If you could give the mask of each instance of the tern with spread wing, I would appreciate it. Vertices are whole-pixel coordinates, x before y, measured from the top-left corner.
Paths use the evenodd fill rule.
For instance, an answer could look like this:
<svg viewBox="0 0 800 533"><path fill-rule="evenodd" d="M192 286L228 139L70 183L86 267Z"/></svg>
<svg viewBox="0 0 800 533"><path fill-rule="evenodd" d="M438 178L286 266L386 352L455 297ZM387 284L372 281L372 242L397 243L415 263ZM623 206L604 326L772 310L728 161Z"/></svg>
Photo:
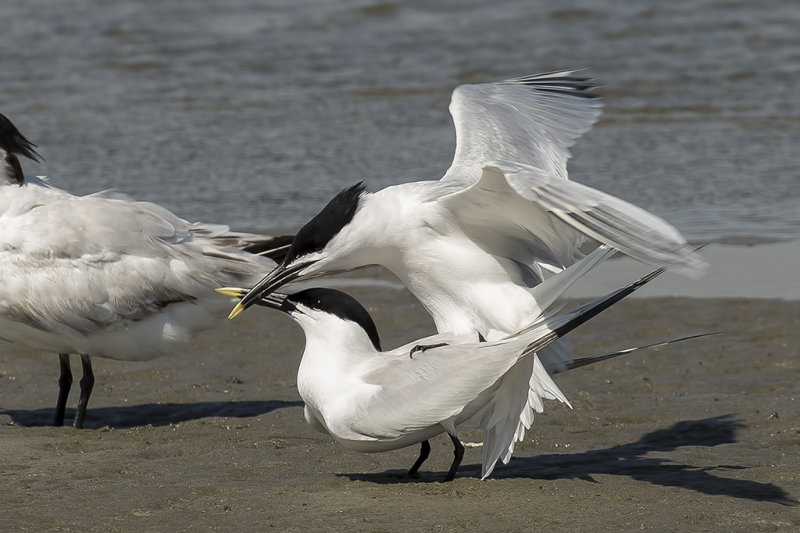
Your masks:
<svg viewBox="0 0 800 533"><path fill-rule="evenodd" d="M479 333L488 338L494 332L511 333L542 309L527 290L604 244L638 259L690 275L699 275L706 266L676 229L658 217L623 200L567 179L566 165L570 147L596 120L601 110L592 79L573 71L562 71L508 80L503 82L460 86L454 91L450 108L456 128L456 148L453 162L441 180L404 183L369 194L362 182L338 193L322 211L299 230L283 263L256 285L231 313L232 317L283 284L375 264L385 266L402 280L432 315L439 332Z"/></svg>
<svg viewBox="0 0 800 533"><path fill-rule="evenodd" d="M477 342L447 334L438 334L392 350L382 351L377 329L368 312L354 299L346 294L328 288L314 288L288 295L276 293L260 298L258 304L280 310L291 316L304 330L306 342L297 377L298 390L305 403L305 417L309 425L332 436L345 447L359 452L377 452L397 449L421 443L420 455L408 473L414 477L430 452L429 439L446 431L454 445L454 459L445 480L453 480L465 450L456 433L456 426L480 414L483 437L482 479L490 475L498 459L507 464L510 458L509 443L514 435L514 426L507 426L504 433L497 432L494 419L510 407L502 392L504 378L521 364L530 377L529 402L538 413L543 411L543 399L555 399L570 404L549 375L627 353L634 349L593 357L577 359L564 366L550 367L536 355L542 349L639 288L664 270L657 270L628 286L569 312L545 314L519 332L495 341ZM547 280L582 276L587 270L576 265ZM242 297L247 289L224 288L218 290L227 296Z"/></svg>
<svg viewBox="0 0 800 533"><path fill-rule="evenodd" d="M492 340L511 334L537 318L552 301L554 294L531 289L603 245L643 261L689 275L699 275L706 266L676 229L651 213L620 199L568 179L566 167L570 147L595 121L601 111L593 79L578 71L559 71L493 83L459 86L453 93L450 108L457 133L454 162L440 180L405 183L368 194L362 182L342 191L298 232L282 264L261 280L232 311L231 318L285 283L380 264L395 274L433 317L438 332ZM526 371L521 364L505 380L505 400L515 405L527 398L532 366ZM564 343L555 342L538 354L543 361L562 366L571 360ZM510 423L517 426L516 441L522 438L533 412L530 404L511 419L497 419L498 431Z"/></svg>
<svg viewBox="0 0 800 533"><path fill-rule="evenodd" d="M94 380L90 356L132 361L146 360L171 353L185 345L197 331L220 325L229 301L213 290L221 285L257 281L265 268L273 267L281 256L289 239L230 232L225 226L189 223L153 203L136 202L110 192L78 197L38 179L25 179L18 156L39 160L35 148L4 115L0 114L0 301L0 339L58 353L60 365L59 391L54 424L63 425L67 398L72 382L69 353L80 354L83 370L81 391L73 426L82 427Z"/></svg>

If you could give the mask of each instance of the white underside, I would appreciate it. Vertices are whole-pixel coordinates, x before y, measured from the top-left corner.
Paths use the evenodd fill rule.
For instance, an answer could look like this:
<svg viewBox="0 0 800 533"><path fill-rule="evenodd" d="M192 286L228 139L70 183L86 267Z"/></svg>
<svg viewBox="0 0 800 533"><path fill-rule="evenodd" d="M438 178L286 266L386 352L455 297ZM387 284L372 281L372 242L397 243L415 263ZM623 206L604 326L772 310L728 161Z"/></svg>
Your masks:
<svg viewBox="0 0 800 533"><path fill-rule="evenodd" d="M144 361L183 350L198 332L227 325L226 312L230 305L230 299L220 298L221 305L214 305L216 313L210 309L207 303L187 302L171 304L163 310L140 320L121 321L112 327L82 336L69 336L40 330L0 316L0 339L29 346L38 349L60 353L78 353L124 361Z"/></svg>

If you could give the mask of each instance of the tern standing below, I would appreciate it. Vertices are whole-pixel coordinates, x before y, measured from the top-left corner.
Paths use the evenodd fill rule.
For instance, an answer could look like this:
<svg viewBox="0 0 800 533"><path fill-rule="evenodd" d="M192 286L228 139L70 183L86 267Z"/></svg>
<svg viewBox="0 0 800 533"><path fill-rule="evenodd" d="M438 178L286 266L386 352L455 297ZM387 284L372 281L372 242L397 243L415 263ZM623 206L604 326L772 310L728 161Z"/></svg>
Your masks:
<svg viewBox="0 0 800 533"><path fill-rule="evenodd" d="M6 117L0 114L0 317L0 339L58 353L60 366L59 392L54 423L62 426L67 398L72 382L69 353L81 354L83 373L74 427L82 427L94 380L90 355L130 361L142 361L173 352L186 345L196 332L219 325L229 301L212 290L220 285L257 280L259 274L276 262L244 250L280 257L281 238L232 233L226 227L189 223L153 203L137 202L107 192L78 197L38 180L25 181L18 156L39 160L35 148Z"/></svg>
<svg viewBox="0 0 800 533"><path fill-rule="evenodd" d="M342 191L298 232L282 264L259 282L232 311L231 318L284 284L372 265L382 265L396 275L430 313L439 332L491 340L511 334L537 318L552 301L549 294L531 290L603 244L637 259L689 275L699 275L706 266L674 227L652 214L621 199L569 180L566 168L570 147L595 121L601 112L593 80L576 71L559 71L493 83L459 86L453 93L450 108L456 131L456 148L452 164L441 180L404 183L369 194L362 182ZM525 358L506 375L501 388L508 402L520 406L513 418L496 418L498 432L506 434L505 425L516 425L515 442L521 439L533 416L533 405L526 406L533 359ZM547 365L563 367L571 360L565 345L556 341L537 355Z"/></svg>
<svg viewBox="0 0 800 533"><path fill-rule="evenodd" d="M444 480L452 481L465 451L456 433L456 426L482 413L483 451L481 478L489 477L498 459L508 462L511 453L507 451L509 436L496 433L492 417L510 407L501 391L504 376L524 360L530 359L530 401L537 413L543 411L542 399L554 399L570 404L548 373L566 370L631 352L637 348L605 355L578 359L560 369L547 367L535 353L617 302L657 276L663 269L654 272L621 289L572 311L558 314L546 313L518 332L496 341L464 342L448 334L438 334L392 350L382 351L377 329L368 312L349 295L328 288L314 288L288 295L275 293L257 300L258 304L280 310L291 316L304 330L306 342L297 377L298 390L305 403L304 415L309 425L332 436L345 447L359 452L382 452L421 443L420 456L408 472L414 478L431 451L428 439L446 431L454 445L454 460ZM587 265L577 264L548 280L567 285L587 272L597 261L586 257ZM240 298L247 292L244 288L217 289L224 294Z"/></svg>

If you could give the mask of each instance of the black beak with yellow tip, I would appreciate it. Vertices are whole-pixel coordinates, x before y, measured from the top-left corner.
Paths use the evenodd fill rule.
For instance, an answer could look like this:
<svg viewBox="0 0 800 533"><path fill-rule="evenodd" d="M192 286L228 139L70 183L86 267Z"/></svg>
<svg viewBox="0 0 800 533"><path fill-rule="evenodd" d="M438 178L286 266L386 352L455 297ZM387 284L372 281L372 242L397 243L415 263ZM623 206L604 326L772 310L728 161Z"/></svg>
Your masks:
<svg viewBox="0 0 800 533"><path fill-rule="evenodd" d="M252 302L253 303L277 310L286 311L284 308L284 303L287 297L287 295L279 293L271 293ZM222 287L215 289L218 292L229 297L242 299L252 292L248 289L235 287ZM232 313L230 318L237 316ZM241 310L236 313L239 314Z"/></svg>

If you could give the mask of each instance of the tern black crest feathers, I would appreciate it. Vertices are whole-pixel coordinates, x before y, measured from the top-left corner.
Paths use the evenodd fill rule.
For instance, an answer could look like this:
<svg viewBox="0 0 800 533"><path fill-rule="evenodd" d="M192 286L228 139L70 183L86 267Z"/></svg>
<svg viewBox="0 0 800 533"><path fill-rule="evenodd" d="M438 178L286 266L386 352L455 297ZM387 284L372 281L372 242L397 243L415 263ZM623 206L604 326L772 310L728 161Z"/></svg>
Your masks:
<svg viewBox="0 0 800 533"><path fill-rule="evenodd" d="M10 153L15 154L22 155L37 162L41 160L41 156L35 150L36 145L23 136L13 123L4 115L0 113L0 147Z"/></svg>
<svg viewBox="0 0 800 533"><path fill-rule="evenodd" d="M5 151L4 162L8 167L9 176L14 184L22 185L24 182L24 176L17 155L22 155L36 161L40 161L41 157L35 150L36 145L32 143L23 136L12 122L4 115L0 113L0 150Z"/></svg>
<svg viewBox="0 0 800 533"><path fill-rule="evenodd" d="M360 326L367 334L376 350L381 351L380 339L376 325L367 310L352 296L337 290L319 287L307 289L288 296L284 301L284 311L290 312L292 308L299 304L309 308L326 312L342 319L354 322Z"/></svg>
<svg viewBox="0 0 800 533"><path fill-rule="evenodd" d="M3 157L3 162L7 168L7 174L8 178L12 184L21 185L24 183L24 176L21 165L18 158L14 155L7 152ZM5 181L0 178L0 182Z"/></svg>
<svg viewBox="0 0 800 533"><path fill-rule="evenodd" d="M298 257L322 250L333 237L352 220L357 210L361 196L366 190L366 184L362 181L341 191L314 217L298 231L289 250L282 264L287 265Z"/></svg>
<svg viewBox="0 0 800 533"><path fill-rule="evenodd" d="M282 235L276 236L265 237L259 240L254 240L241 249L244 251L253 254L265 256L279 264L283 262L294 239L294 235Z"/></svg>

